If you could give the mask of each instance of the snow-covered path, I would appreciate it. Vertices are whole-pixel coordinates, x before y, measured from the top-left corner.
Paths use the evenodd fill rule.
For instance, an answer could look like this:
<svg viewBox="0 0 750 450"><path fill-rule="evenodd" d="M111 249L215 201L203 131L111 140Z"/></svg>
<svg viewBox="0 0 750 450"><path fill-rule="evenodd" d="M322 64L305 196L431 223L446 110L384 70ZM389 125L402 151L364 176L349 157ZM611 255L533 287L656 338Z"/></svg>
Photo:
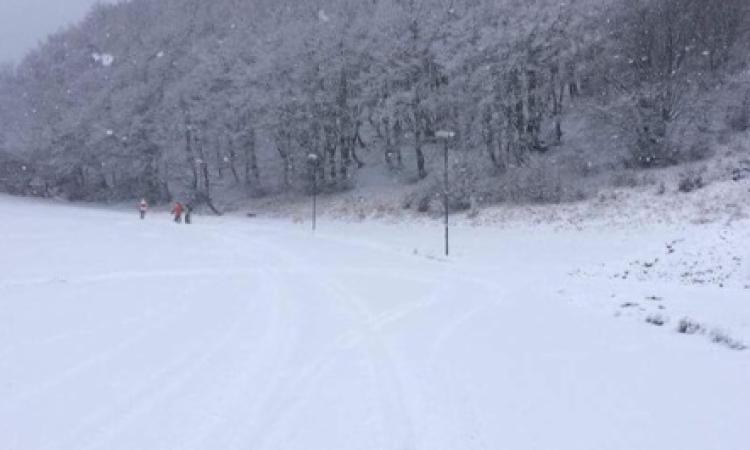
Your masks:
<svg viewBox="0 0 750 450"><path fill-rule="evenodd" d="M719 329L738 344L750 339L750 285L748 223L720 228L724 240L734 241L720 284L686 284L675 269L705 246L713 258L723 249L715 228L663 229L648 232L457 229L454 236L457 254L447 261L440 258L440 229L422 225L387 226L326 223L315 237L304 227L281 222L199 218L193 227L173 225L165 215L154 215L143 223L130 214L0 197L0 448L9 450L160 449L339 449L427 450L498 449L747 449L750 438L750 351L732 350L709 340L711 330ZM681 317L689 317L706 328L706 336L687 336L674 331ZM645 324L645 318L658 315L668 323L661 327Z"/></svg>

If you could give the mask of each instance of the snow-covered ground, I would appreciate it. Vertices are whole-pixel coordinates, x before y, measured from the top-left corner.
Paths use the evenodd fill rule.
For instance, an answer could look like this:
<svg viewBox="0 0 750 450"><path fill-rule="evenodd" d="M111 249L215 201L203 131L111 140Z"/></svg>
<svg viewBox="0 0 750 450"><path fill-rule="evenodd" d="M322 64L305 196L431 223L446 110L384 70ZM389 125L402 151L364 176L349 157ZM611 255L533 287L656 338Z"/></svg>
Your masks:
<svg viewBox="0 0 750 450"><path fill-rule="evenodd" d="M633 450L696 449L746 450L750 443L750 350L742 350L750 341L750 221L743 218L706 224L641 224L637 227L558 227L532 223L509 226L457 227L453 233L453 256L441 257L441 227L432 223L384 224L323 221L317 234L289 221L197 217L193 227L173 225L166 214L154 214L141 223L135 214L0 197L0 448L7 450L83 449L380 449L417 450L510 449Z"/></svg>

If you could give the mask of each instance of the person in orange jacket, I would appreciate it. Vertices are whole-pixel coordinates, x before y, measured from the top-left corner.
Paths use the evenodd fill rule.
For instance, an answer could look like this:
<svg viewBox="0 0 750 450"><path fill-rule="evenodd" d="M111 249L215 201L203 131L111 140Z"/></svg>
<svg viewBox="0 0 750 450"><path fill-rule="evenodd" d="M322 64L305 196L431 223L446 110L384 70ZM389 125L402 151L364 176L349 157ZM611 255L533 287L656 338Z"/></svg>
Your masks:
<svg viewBox="0 0 750 450"><path fill-rule="evenodd" d="M172 211L172 213L174 216L174 220L177 224L182 222L182 216L184 209L183 205L179 202L176 202L174 207Z"/></svg>
<svg viewBox="0 0 750 450"><path fill-rule="evenodd" d="M140 215L141 220L145 219L146 214L148 209L148 204L146 200L142 199L139 204L138 208Z"/></svg>

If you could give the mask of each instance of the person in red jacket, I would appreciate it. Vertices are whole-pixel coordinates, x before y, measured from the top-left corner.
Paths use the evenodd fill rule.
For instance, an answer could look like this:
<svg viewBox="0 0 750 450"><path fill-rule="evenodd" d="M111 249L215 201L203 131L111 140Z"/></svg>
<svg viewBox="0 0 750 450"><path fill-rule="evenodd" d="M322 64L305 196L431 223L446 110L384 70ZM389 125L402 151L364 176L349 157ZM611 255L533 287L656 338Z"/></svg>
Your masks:
<svg viewBox="0 0 750 450"><path fill-rule="evenodd" d="M148 204L146 200L142 199L139 204L138 208L140 215L141 220L145 219L146 214L148 209Z"/></svg>
<svg viewBox="0 0 750 450"><path fill-rule="evenodd" d="M174 216L174 220L177 224L182 222L182 216L184 209L183 205L179 202L176 202L174 207L172 211L172 213Z"/></svg>

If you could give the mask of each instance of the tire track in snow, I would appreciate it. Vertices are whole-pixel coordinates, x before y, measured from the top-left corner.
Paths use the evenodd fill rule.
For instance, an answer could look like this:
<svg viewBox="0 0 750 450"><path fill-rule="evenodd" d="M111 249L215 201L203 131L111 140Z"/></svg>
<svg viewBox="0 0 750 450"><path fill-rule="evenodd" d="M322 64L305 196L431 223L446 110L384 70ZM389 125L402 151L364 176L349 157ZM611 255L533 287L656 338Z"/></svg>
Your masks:
<svg viewBox="0 0 750 450"><path fill-rule="evenodd" d="M299 309L303 302L290 302L289 289L281 276L282 271L277 268L269 269L266 261L266 281L272 285L274 293L271 299L275 307L272 331L260 346L263 356L259 361L266 361L260 373L264 375L252 385L263 394L255 401L254 414L247 415L237 414L230 426L232 432L224 434L233 435L230 443L222 448L237 449L264 448L268 442L273 430L278 430L284 421L309 393L321 375L324 374L333 358L326 355L307 365L301 370L297 367L293 367L295 375L289 377L287 368L294 350L302 341L299 332L299 321L305 320L305 316ZM267 258L279 257L274 248L252 237L248 242L248 237L240 233L217 233L214 237L233 246L252 244L257 253L257 247L265 248ZM285 266L284 275L295 273ZM300 397L295 400L289 397ZM301 391L306 394L298 395Z"/></svg>
<svg viewBox="0 0 750 450"><path fill-rule="evenodd" d="M414 435L411 418L403 401L403 391L396 367L382 339L378 334L377 319L366 306L364 301L356 295L348 292L344 286L330 278L324 283L306 274L304 278L306 283L316 288L319 292L326 293L339 305L352 312L357 321L362 340L368 355L367 361L371 366L372 372L375 376L371 383L381 391L381 422L384 428L379 435L385 438L391 437L390 445L383 445L379 448L407 449L414 448ZM278 246L265 243L265 245L287 265L305 267L310 266L305 261Z"/></svg>
<svg viewBox="0 0 750 450"><path fill-rule="evenodd" d="M297 401L286 401L288 396L301 390L308 390L325 370L325 358L307 366L302 371L295 367L296 376L289 376L287 366L290 361L293 351L300 342L298 321L306 319L301 311L294 309L303 303L289 301L288 289L282 279L280 270L266 268L267 281L274 286L274 294L270 300L276 306L273 330L261 345L263 368L260 372L263 376L254 383L254 388L261 393L253 406L253 414L236 414L229 426L231 432L224 434L232 436L230 442L221 448L236 449L261 448L267 440L271 430L276 429L287 414L289 405L293 406ZM239 233L222 233L216 237L235 246L247 242L247 237ZM268 251L270 247L251 238L252 245L263 247ZM267 252L268 257L272 258L275 254ZM288 275L289 271L285 269L284 274Z"/></svg>
<svg viewBox="0 0 750 450"><path fill-rule="evenodd" d="M289 313L282 288L283 284L279 283L273 271L265 269L264 282L273 287L266 296L266 302L271 308L267 331L258 345L258 353L254 360L256 364L251 372L258 377L244 377L237 390L231 393L234 400L231 407L231 412L225 407L221 413L223 414L221 426L206 430L186 448L216 448L216 442L227 442L219 447L224 449L247 448L251 438L247 436L257 427L262 432L263 417L269 400L281 384L281 374L295 343L298 341L296 330L288 321ZM250 368L252 363L248 362L246 367ZM257 394L254 398L251 394ZM220 436L215 436L218 432Z"/></svg>
<svg viewBox="0 0 750 450"><path fill-rule="evenodd" d="M249 358L240 363L240 370L230 376L218 373L219 380L215 380L216 384L221 386L221 393L213 398L211 407L202 413L208 418L195 429L190 438L180 443L179 448L187 450L207 448L214 448L221 435L233 435L241 429L237 422L242 422L249 403L254 400L251 394L265 391L265 385L273 380L267 380L268 375L274 373L273 368L280 360L284 360L295 337L293 328L281 326L282 309L277 301L280 297L280 285L275 280L270 270L263 269L263 287L259 296L264 305L268 307L269 311L266 329L261 339L251 342L246 340L238 343L231 351L232 360L245 354Z"/></svg>
<svg viewBox="0 0 750 450"><path fill-rule="evenodd" d="M463 405L464 412L445 411L450 417L436 417L437 425L429 423L427 431L434 431L434 428L440 427L442 436L438 437L432 445L451 443L445 447L471 445L471 448L487 448L476 408L472 404L470 397L464 388L454 382L449 381L429 392L425 391L425 387L419 385L417 380L412 387L419 392L421 410L434 415L439 408L445 409L445 405ZM475 307L455 320L451 320L439 333L431 349L426 369L434 372L437 356L458 331L480 313L503 301L500 297L496 299L491 294L508 293L504 286L470 274L473 267L451 267L450 277L439 276L440 286L427 299L417 303L408 304L401 308L383 314L375 318L369 318L370 325L375 333L389 324L402 320L439 302L447 289L445 282L449 278L451 283L461 282L478 287L490 294L489 298L478 296L483 305ZM364 249L373 249L381 253L404 258L410 257L382 246L366 245ZM446 270L446 261L424 260L429 266ZM461 422L460 429L449 431L441 426L447 423L454 423ZM349 246L356 246L355 241L332 239L331 241ZM440 405L435 402L436 398L447 399ZM449 433L453 436L449 439L445 433ZM341 284L337 285L345 292Z"/></svg>
<svg viewBox="0 0 750 450"><path fill-rule="evenodd" d="M283 389L277 388L265 403L266 407L264 411L264 428L259 428L252 448L265 449L274 444L276 439L281 439L286 432L293 427L292 423L306 404L305 399L312 395L313 389L324 375L331 369L333 358L327 353L312 363L307 365L298 371L298 375L283 384Z"/></svg>
<svg viewBox="0 0 750 450"><path fill-rule="evenodd" d="M393 363L383 364L382 357L377 365L372 355L379 352L377 345L373 351L373 338L378 339L379 332L387 326L436 304L443 293L443 284L425 300L375 316L366 308L364 300L352 294L340 283L334 282L329 279L324 283L311 277L311 270L293 272L302 274L308 281L317 286L319 290L330 293L339 304L353 306L359 318L359 332L343 337L348 346L353 347L365 345L370 356L362 361L365 371L370 374L370 383L382 393L374 399L380 401L381 419L381 428L378 436L390 436L397 427L386 418L392 415L399 418L394 422L408 424L408 432L402 431L395 436L400 442L381 443L377 448L415 448L414 431L403 400L404 394L402 381L394 378ZM469 441L480 448L484 448L479 424L476 420L476 411L467 411L466 414L450 414L453 418L465 416L473 418L470 423L464 422L461 429L453 431L450 440L458 445L464 445ZM470 407L469 398L463 390L447 395L444 391L458 388L447 384L434 392L427 392L419 388L420 404L434 404L434 398L454 398L462 401L443 402L447 404L462 404ZM440 334L432 350L433 354L437 354L443 346L461 326L486 307L478 308L466 317L463 316L456 321L451 321ZM270 246L274 253L283 256L286 268L298 266L310 267L303 260L276 246ZM450 281L460 281L480 285L486 289L498 290L498 285L462 273L458 277L452 276ZM399 271L376 269L378 274L406 280L414 279L445 280L445 276L429 275L425 277L408 277ZM389 252L385 249L380 249L381 252L403 257L400 253ZM391 371L390 376L381 369L390 365ZM435 267L445 268L444 263L434 263ZM423 408L424 411L435 412L436 408ZM444 435L438 442L444 442L450 439ZM384 389L384 384L390 384L390 389ZM442 424L452 422L438 419ZM293 416L295 412L289 411L287 416ZM402 413L393 414L394 408ZM394 402L394 391L398 400ZM353 242L345 242L351 247ZM430 363L435 363L433 356ZM287 423L293 420L288 418Z"/></svg>

